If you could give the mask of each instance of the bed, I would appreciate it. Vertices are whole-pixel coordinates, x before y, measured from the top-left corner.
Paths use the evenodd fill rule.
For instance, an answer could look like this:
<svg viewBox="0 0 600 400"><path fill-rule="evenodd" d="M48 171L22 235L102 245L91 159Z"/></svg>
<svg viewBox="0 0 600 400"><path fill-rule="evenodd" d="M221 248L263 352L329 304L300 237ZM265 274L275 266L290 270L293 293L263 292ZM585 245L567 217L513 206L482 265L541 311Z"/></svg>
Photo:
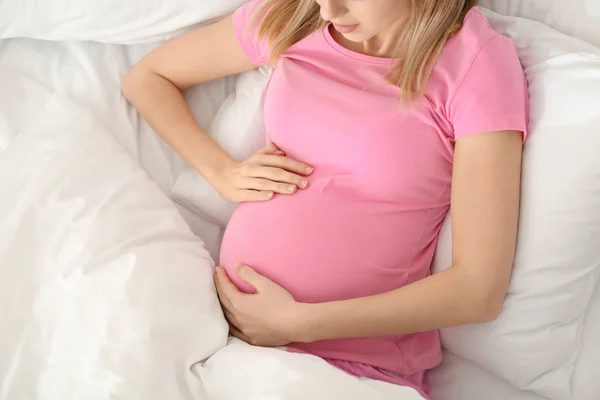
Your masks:
<svg viewBox="0 0 600 400"><path fill-rule="evenodd" d="M245 0L137 2L59 0L54 2L12 0L0 3L0 364L0 400L59 399L389 399L420 399L413 390L389 392L385 385L362 382L309 357L253 347L227 337L227 328L212 283L212 269L218 261L219 240L233 209L163 143L125 100L119 91L121 77L141 57L167 39L229 13ZM519 246L511 287L502 316L493 323L441 331L446 358L430 375L433 400L597 400L600 396L600 349L595 342L600 335L600 72L600 4L593 0L562 2L558 0L486 0L481 4L493 27L515 40L532 93L530 136L525 152ZM261 69L193 88L186 95L200 124L239 160L261 147L260 99L270 73ZM445 223L433 268L437 272L449 265L451 242L448 219Z"/></svg>

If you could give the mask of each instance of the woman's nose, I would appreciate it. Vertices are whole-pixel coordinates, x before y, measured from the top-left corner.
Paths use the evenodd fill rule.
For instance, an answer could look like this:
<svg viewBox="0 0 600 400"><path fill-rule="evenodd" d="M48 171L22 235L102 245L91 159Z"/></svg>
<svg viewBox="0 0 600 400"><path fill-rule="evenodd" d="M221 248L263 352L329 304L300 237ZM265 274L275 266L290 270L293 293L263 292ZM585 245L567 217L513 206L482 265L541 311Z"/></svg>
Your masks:
<svg viewBox="0 0 600 400"><path fill-rule="evenodd" d="M328 21L332 21L338 17L345 14L346 11L345 0L323 0L320 2L321 6L321 16L324 20Z"/></svg>

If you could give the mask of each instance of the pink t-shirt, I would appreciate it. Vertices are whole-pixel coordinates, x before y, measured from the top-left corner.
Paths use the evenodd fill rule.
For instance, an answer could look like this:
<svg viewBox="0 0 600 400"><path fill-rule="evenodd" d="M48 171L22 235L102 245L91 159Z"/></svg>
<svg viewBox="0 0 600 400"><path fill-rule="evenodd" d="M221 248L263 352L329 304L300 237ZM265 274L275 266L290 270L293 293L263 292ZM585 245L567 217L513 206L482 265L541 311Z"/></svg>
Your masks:
<svg viewBox="0 0 600 400"><path fill-rule="evenodd" d="M241 290L251 292L252 288L238 278L232 268L238 263L247 264L291 292L298 301L313 303L363 297L394 290L429 276L440 227L450 207L454 142L466 136L492 130L519 130L526 134L528 97L524 75L513 42L492 30L483 14L474 8L467 15L464 26L448 43L433 71L426 95L410 108L400 109L399 89L386 82L383 77L395 60L363 55L344 48L334 40L328 27L313 34L289 48L275 69L265 95L264 114L268 140L273 142L291 157L314 167L309 187L294 194L276 196L272 201L240 204L226 229L221 252L221 264ZM425 388L424 372L438 364L442 357L438 331L404 335L327 341L306 344L291 344L289 349L317 355L352 374ZM242 48L252 62L259 66L266 63L267 47L256 39L255 30L246 31L251 13L259 2L253 0L234 13L235 32Z"/></svg>

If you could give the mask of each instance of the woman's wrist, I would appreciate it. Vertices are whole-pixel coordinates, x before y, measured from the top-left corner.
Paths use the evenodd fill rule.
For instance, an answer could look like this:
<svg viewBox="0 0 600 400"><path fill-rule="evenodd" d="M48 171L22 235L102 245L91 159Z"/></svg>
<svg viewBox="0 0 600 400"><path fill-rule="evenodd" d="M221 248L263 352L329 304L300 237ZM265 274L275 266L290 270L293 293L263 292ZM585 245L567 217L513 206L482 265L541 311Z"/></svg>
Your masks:
<svg viewBox="0 0 600 400"><path fill-rule="evenodd" d="M381 299L377 295L372 297L303 305L299 309L299 315L296 326L296 342L306 343L318 341L348 338L356 338L380 335L387 335L387 333L378 333L374 321L382 321L378 329L382 332L391 330L384 322L391 319L381 313L382 308L380 304Z"/></svg>
<svg viewBox="0 0 600 400"><path fill-rule="evenodd" d="M314 334L311 327L313 326L314 313L317 312L316 305L307 303L297 303L296 309L292 316L288 329L290 338L290 342L299 343L308 343L314 341Z"/></svg>
<svg viewBox="0 0 600 400"><path fill-rule="evenodd" d="M326 332L332 321L329 321L332 310L336 306L335 303L319 303L315 304L305 303L299 303L298 309L294 318L294 323L292 327L292 342L301 343L308 343L326 339Z"/></svg>
<svg viewBox="0 0 600 400"><path fill-rule="evenodd" d="M233 168L237 165L237 161L215 143L216 147L214 151L210 152L210 156L200 162L200 160L195 168L211 185L216 186L222 178L225 170Z"/></svg>

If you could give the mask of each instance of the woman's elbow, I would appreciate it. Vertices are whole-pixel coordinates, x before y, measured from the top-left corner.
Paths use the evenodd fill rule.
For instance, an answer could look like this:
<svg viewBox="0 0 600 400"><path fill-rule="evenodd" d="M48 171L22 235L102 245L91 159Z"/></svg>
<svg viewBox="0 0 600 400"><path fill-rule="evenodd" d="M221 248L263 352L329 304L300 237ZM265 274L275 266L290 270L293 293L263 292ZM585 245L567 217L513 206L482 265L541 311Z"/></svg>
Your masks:
<svg viewBox="0 0 600 400"><path fill-rule="evenodd" d="M494 322L502 313L505 299L505 294L501 295L496 293L490 292L492 293L481 295L474 299L474 306L470 309L474 310L470 316L472 323L478 324Z"/></svg>
<svg viewBox="0 0 600 400"><path fill-rule="evenodd" d="M141 73L137 67L133 67L122 77L121 82L121 91L125 97L130 101L135 92L137 87L139 87L140 77Z"/></svg>
<svg viewBox="0 0 600 400"><path fill-rule="evenodd" d="M145 89L154 81L153 77L158 75L157 74L152 65L146 62L140 62L134 66L121 78L121 91L126 98L130 101L133 101Z"/></svg>
<svg viewBox="0 0 600 400"><path fill-rule="evenodd" d="M504 278L498 274L482 273L482 269L476 269L475 272L456 268L457 294L465 306L465 315L463 317L471 324L488 323L497 319L502 313L509 286L510 278Z"/></svg>

